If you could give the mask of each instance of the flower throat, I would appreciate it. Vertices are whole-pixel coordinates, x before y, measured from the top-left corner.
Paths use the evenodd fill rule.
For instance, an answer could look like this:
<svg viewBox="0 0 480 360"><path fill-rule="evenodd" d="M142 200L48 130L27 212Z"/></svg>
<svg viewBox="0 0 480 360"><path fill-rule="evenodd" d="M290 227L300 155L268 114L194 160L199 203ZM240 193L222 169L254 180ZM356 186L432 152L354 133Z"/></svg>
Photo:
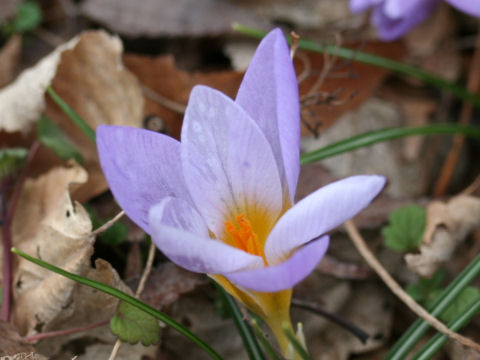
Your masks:
<svg viewBox="0 0 480 360"><path fill-rule="evenodd" d="M257 235L254 231L250 222L244 214L240 214L235 217L236 225L229 221L225 221L225 227L226 231L230 236L233 240L236 247L249 253L253 255L261 256L266 266L268 266L265 256L263 247L259 240Z"/></svg>

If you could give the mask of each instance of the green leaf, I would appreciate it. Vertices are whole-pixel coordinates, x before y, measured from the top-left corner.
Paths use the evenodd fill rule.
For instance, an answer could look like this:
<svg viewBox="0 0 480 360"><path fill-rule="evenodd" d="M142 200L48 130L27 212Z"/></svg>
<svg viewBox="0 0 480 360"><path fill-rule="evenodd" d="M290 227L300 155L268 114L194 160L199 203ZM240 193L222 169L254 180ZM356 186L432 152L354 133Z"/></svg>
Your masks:
<svg viewBox="0 0 480 360"><path fill-rule="evenodd" d="M303 165L318 161L357 149L369 146L378 143L410 136L427 135L434 135L459 134L473 138L480 138L480 126L467 126L459 124L447 123L442 124L433 124L415 127L409 127L389 128L363 133L331 144L314 151L301 155L300 159L301 165Z"/></svg>
<svg viewBox="0 0 480 360"><path fill-rule="evenodd" d="M446 289L442 291L433 304L427 308L431 315L437 317L441 315L455 300L460 293L480 274L480 255L476 255L478 256L448 285ZM417 319L410 327L408 330L404 332L394 345L390 348L389 352L385 355L384 360L400 360L405 359L409 351L418 343L428 330L430 326L424 319Z"/></svg>
<svg viewBox="0 0 480 360"><path fill-rule="evenodd" d="M446 323L453 321L457 318L469 308L474 303L480 299L480 290L475 287L467 287L460 293L454 301L440 316L441 320Z"/></svg>
<svg viewBox="0 0 480 360"><path fill-rule="evenodd" d="M425 211L422 207L415 205L408 205L393 211L392 212L389 217L390 224L382 229L382 234L385 239L385 245L391 249L400 252L410 251L416 249L420 245L426 222L426 215Z"/></svg>
<svg viewBox="0 0 480 360"><path fill-rule="evenodd" d="M223 360L223 358L212 348L210 346L189 330L165 314L157 310L145 303L113 287L79 275L68 272L60 268L41 260L31 256L13 247L10 251L42 267L82 284L98 290L115 297L149 314L171 327L184 336L188 338L210 355L210 357L216 360Z"/></svg>
<svg viewBox="0 0 480 360"><path fill-rule="evenodd" d="M140 341L145 347L157 343L160 338L160 328L158 322L154 317L139 309L125 302L121 302L119 307L118 314L111 319L110 324L111 331L123 341L134 345Z"/></svg>
<svg viewBox="0 0 480 360"><path fill-rule="evenodd" d="M437 293L441 288L442 282L444 278L444 269L440 269L435 272L431 279L425 278L420 278L417 283L413 284L409 284L406 289L407 293L416 301L423 304L432 302L432 300L436 298Z"/></svg>
<svg viewBox="0 0 480 360"><path fill-rule="evenodd" d="M91 128L89 124L84 121L78 113L72 108L55 92L51 86L47 86L46 90L49 95L52 99L61 109L72 121L93 143L96 143L96 136L95 131Z"/></svg>
<svg viewBox="0 0 480 360"><path fill-rule="evenodd" d="M7 148L0 150L0 180L7 176L12 174L22 168L26 160L28 153L26 149L22 148Z"/></svg>
<svg viewBox="0 0 480 360"><path fill-rule="evenodd" d="M252 330L249 325L245 322L244 318L233 297L226 292L218 283L214 281L214 284L219 292L224 302L226 309L233 319L238 332L242 339L245 349L247 352L249 359L254 360L265 360L265 356Z"/></svg>
<svg viewBox="0 0 480 360"><path fill-rule="evenodd" d="M42 13L40 8L38 4L34 1L26 1L19 5L16 18L13 21L12 27L14 33L20 33L29 31L37 27L41 23L42 19Z"/></svg>
<svg viewBox="0 0 480 360"><path fill-rule="evenodd" d="M43 114L37 125L37 136L39 141L46 146L50 148L60 157L65 160L73 158L81 165L83 162L83 158L81 154L71 142L63 131L46 115Z"/></svg>

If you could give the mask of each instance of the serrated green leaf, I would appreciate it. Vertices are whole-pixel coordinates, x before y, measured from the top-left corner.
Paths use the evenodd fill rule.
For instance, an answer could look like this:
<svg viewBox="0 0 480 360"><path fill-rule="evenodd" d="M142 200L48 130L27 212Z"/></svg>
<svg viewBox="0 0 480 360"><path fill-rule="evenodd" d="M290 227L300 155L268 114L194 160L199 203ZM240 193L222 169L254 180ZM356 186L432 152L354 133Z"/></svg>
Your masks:
<svg viewBox="0 0 480 360"><path fill-rule="evenodd" d="M440 316L441 320L446 323L450 322L454 320L458 317L470 307L475 302L480 299L480 290L475 287L467 287L460 293L454 301Z"/></svg>
<svg viewBox="0 0 480 360"><path fill-rule="evenodd" d="M410 251L418 248L421 242L426 222L426 214L424 208L416 205L408 205L392 211L389 217L389 225L382 229L382 234L385 239L385 245L391 249L400 252Z"/></svg>
<svg viewBox="0 0 480 360"><path fill-rule="evenodd" d="M0 179L2 179L6 176L16 172L17 171L22 168L24 164L28 154L27 150L23 148L7 148L0 150Z"/></svg>
<svg viewBox="0 0 480 360"><path fill-rule="evenodd" d="M406 289L407 293L416 301L422 303L427 303L434 299L436 294L441 288L442 282L444 278L444 269L440 269L435 272L431 279L424 278L420 278L417 283L409 284Z"/></svg>
<svg viewBox="0 0 480 360"><path fill-rule="evenodd" d="M110 324L111 331L123 341L134 345L140 341L144 346L148 346L158 342L160 338L160 328L158 322L154 317L139 309L125 302L121 302L119 307L118 314L111 319Z"/></svg>
<svg viewBox="0 0 480 360"><path fill-rule="evenodd" d="M29 31L35 28L41 23L42 19L42 15L41 10L38 4L34 1L26 1L21 3L18 9L16 18L13 21L12 27L14 33L20 33Z"/></svg>
<svg viewBox="0 0 480 360"><path fill-rule="evenodd" d="M81 154L71 142L63 131L46 115L43 114L37 125L37 133L38 139L41 143L50 148L60 157L65 160L74 158L79 164L83 164L83 158Z"/></svg>

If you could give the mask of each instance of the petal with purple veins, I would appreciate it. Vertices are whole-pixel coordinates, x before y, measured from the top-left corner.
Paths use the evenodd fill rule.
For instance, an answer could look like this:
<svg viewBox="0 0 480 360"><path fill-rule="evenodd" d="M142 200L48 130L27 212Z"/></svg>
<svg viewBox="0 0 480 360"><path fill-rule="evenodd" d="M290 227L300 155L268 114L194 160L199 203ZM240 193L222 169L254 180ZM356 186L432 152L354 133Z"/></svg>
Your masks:
<svg viewBox="0 0 480 360"><path fill-rule="evenodd" d="M190 232L176 226L185 226L191 229L201 229L201 219L199 214L185 202L172 198L166 198L150 210L149 218L152 238L158 248L171 260L178 265L193 272L217 274L255 268L263 266L263 259L240 250L208 237L206 225L199 234ZM190 218L194 219L186 225L183 220Z"/></svg>
<svg viewBox="0 0 480 360"><path fill-rule="evenodd" d="M291 288L308 276L313 271L328 249L329 241L329 236L324 236L305 245L295 252L292 256L282 263L275 265L252 270L241 271L229 274L224 274L232 283L250 290L261 292L275 292Z"/></svg>
<svg viewBox="0 0 480 360"><path fill-rule="evenodd" d="M269 264L277 264L285 260L295 249L312 240L326 233L354 216L368 205L378 194L384 186L386 180L383 176L373 175L359 175L340 180L323 187L303 199L290 209L279 219L266 241L265 248L265 255Z"/></svg>
<svg viewBox="0 0 480 360"><path fill-rule="evenodd" d="M146 232L150 233L148 222L148 213L151 207L166 196L182 197L189 201L188 192L183 177L180 158L180 143L174 139L167 136L146 130L128 127L102 125L97 128L97 144L100 161L105 176L116 200L129 217Z"/></svg>
<svg viewBox="0 0 480 360"><path fill-rule="evenodd" d="M284 186L292 202L295 194L300 167L299 159L300 125L300 115L298 86L295 72L287 43L280 29L274 29L260 43L242 81L235 101L256 121L271 145Z"/></svg>
<svg viewBox="0 0 480 360"><path fill-rule="evenodd" d="M203 86L196 86L193 90L187 107L182 130L182 145L181 154L185 180L193 201L212 232L218 237L223 234L226 220L231 219L240 214L253 214L273 224L282 209L282 191L280 179L273 154L268 142L256 124L241 107L223 94L213 89Z"/></svg>

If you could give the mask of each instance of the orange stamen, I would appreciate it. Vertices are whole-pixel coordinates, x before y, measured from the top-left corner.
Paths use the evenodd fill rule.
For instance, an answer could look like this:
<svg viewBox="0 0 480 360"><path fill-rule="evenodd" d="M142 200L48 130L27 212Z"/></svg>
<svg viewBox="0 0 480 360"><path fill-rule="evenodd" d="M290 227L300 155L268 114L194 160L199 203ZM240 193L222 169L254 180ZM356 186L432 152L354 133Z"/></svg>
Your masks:
<svg viewBox="0 0 480 360"><path fill-rule="evenodd" d="M244 214L240 214L235 217L236 225L229 221L225 221L225 226L226 232L230 235L233 240L235 245L240 249L245 251L253 255L261 256L263 259L266 266L267 264L263 247L259 240L257 235L254 231L251 224Z"/></svg>

